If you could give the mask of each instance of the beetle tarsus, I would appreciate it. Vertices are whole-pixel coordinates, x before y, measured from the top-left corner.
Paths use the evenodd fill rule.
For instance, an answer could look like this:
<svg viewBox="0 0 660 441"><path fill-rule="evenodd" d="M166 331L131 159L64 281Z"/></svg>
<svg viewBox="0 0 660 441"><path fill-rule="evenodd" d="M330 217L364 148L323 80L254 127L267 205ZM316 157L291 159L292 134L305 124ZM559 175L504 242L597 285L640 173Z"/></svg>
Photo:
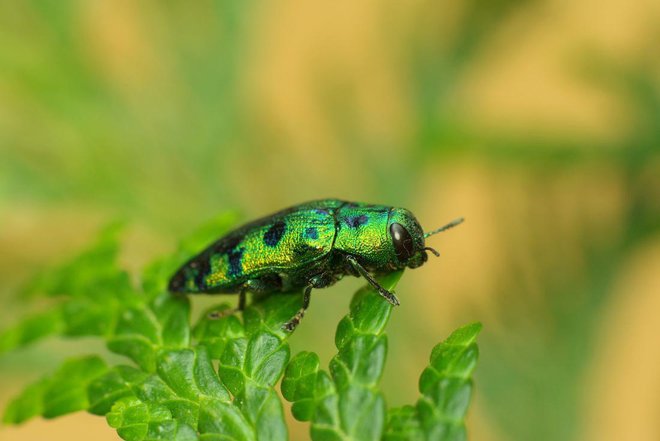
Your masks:
<svg viewBox="0 0 660 441"><path fill-rule="evenodd" d="M239 308L228 308L228 309L213 311L209 313L208 312L207 318L211 320L216 320L232 315L239 310L237 309Z"/></svg>
<svg viewBox="0 0 660 441"><path fill-rule="evenodd" d="M210 312L207 316L210 320L215 320L220 319L232 315L237 312L242 312L245 308L246 304L247 290L246 288L242 288L239 293L238 304L237 308L232 308Z"/></svg>
<svg viewBox="0 0 660 441"><path fill-rule="evenodd" d="M311 294L312 286L306 287L303 294L303 301L302 306L290 320L285 323L282 327L282 329L288 332L292 332L298 326L304 315L310 303Z"/></svg>
<svg viewBox="0 0 660 441"><path fill-rule="evenodd" d="M392 293L388 291L383 289L382 291L380 290L378 291L380 295L384 297L391 305L395 306L399 306L400 302L396 296Z"/></svg>

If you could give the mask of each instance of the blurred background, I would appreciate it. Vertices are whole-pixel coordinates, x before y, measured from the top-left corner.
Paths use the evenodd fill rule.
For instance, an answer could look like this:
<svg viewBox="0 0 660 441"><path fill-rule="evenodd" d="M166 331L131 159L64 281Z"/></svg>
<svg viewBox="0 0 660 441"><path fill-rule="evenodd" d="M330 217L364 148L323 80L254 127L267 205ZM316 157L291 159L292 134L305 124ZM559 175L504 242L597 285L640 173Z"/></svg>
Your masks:
<svg viewBox="0 0 660 441"><path fill-rule="evenodd" d="M17 292L39 269L61 262L88 244L108 221L125 218L130 226L124 236L124 264L135 272L155 256L171 253L179 239L216 214L233 209L247 220L310 199L333 197L408 207L428 230L463 215L466 224L429 240L443 255L417 270L406 272L397 290L403 305L395 311L389 331L390 349L383 387L393 407L417 400L417 381L433 346L459 325L480 319L485 325L468 428L473 440L660 440L660 165L660 2L621 0L509 0L310 2L287 0L276 2L234 1L163 2L31 0L0 2L0 297L3 329L27 309ZM25 384L49 371L64 357L102 348L95 340L50 341L0 358L0 407ZM360 282L355 278L315 293L309 313L291 340L293 350L316 350L327 364L333 353L333 331ZM102 418L81 414L46 422L38 420L17 428L0 427L0 439L118 439ZM292 421L292 439L307 439L306 426Z"/></svg>

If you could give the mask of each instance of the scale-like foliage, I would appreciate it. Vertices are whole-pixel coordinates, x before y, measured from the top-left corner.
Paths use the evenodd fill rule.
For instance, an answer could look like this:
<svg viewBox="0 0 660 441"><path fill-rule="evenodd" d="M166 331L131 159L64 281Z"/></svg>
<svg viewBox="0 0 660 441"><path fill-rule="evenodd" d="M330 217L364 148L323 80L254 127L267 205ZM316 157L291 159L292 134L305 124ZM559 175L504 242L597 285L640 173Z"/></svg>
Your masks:
<svg viewBox="0 0 660 441"><path fill-rule="evenodd" d="M429 365L423 372L419 382L419 390L422 395L415 406L407 406L389 411L387 432L385 437L387 441L447 440L458 441L466 439L464 420L470 400L472 388L471 376L478 358L478 348L476 344L476 338L481 329L481 324L475 323L458 329L444 342L437 345L432 352Z"/></svg>
<svg viewBox="0 0 660 441"><path fill-rule="evenodd" d="M479 323L466 326L453 333L448 340L435 347L432 353L430 366L425 369L420 380L420 390L422 396L415 407L408 406L386 412L384 400L378 388L378 383L383 371L387 348L387 341L384 331L393 306L380 300L378 294L366 286L357 292L351 304L350 312L339 324L336 336L337 354L330 363L330 375L319 369L319 358L315 353L301 352L289 364L282 383L282 392L285 398L293 403L292 410L295 418L301 421L311 421L311 437L316 441L347 440L461 440L465 438L464 420L471 394L471 374L476 364L478 352L475 340L481 328ZM395 273L380 280L386 288L394 288L401 274Z"/></svg>
<svg viewBox="0 0 660 441"><path fill-rule="evenodd" d="M315 353L304 352L298 355L289 366L282 384L282 393L286 399L293 402L293 415L301 421L312 421L311 434L314 440L341 440L345 439L368 440L381 440L386 418L386 409L384 397L377 387L383 371L387 349L387 341L384 330L393 306L383 300L373 289L365 287L356 293L351 304L350 313L340 321L335 340L339 353L330 361L330 374L319 370L319 360ZM401 276L400 271L380 280L384 287L392 289Z"/></svg>
<svg viewBox="0 0 660 441"><path fill-rule="evenodd" d="M173 296L166 291L167 276L188 256L228 228L234 219L226 215L185 242L175 256L152 263L143 273L140 288L133 287L127 274L117 266L118 226L108 228L95 246L63 267L36 280L28 292L58 298L61 302L47 312L30 317L0 335L0 351L9 351L51 335L72 336L94 335L105 339L108 349L129 359L131 363L111 366L97 355L68 360L52 374L27 387L5 410L4 422L17 424L36 416L51 418L81 410L106 417L108 423L124 440L288 440L282 401L275 386L283 376L282 393L293 405L294 418L311 422L311 435L314 440L459 439L464 436L463 420L469 400L472 374L477 355L475 339L480 326L474 324L458 331L435 349L420 382L421 397L416 406L388 411L378 386L385 363L387 348L385 329L392 307L367 286L354 295L349 314L339 323L336 338L338 353L331 361L329 373L319 370L318 355L303 351L290 362L289 334L280 328L301 305L299 293L271 296L247 308L242 315L230 315L212 321L205 312L193 327L190 322L190 305L188 297ZM392 290L402 274L397 272L381 279L381 283Z"/></svg>

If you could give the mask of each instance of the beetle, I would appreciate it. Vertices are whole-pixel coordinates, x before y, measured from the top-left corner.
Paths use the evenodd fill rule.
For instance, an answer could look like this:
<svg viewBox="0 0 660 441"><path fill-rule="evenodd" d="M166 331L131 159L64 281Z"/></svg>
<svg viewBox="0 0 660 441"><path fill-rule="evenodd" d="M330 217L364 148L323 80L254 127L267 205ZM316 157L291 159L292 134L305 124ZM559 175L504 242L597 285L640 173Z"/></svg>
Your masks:
<svg viewBox="0 0 660 441"><path fill-rule="evenodd" d="M303 290L302 306L282 328L292 332L303 317L309 305L312 289L328 287L347 275L364 277L383 298L393 305L399 305L399 301L393 292L388 291L376 281L375 276L406 268L417 268L428 260L427 250L439 257L438 251L425 245L425 238L460 224L464 220L460 218L438 229L425 233L414 215L408 209L331 199L323 199L296 205L246 224L226 234L179 268L171 278L168 287L171 293L239 293L238 307L228 312L242 311L246 305L246 293L265 294Z"/></svg>

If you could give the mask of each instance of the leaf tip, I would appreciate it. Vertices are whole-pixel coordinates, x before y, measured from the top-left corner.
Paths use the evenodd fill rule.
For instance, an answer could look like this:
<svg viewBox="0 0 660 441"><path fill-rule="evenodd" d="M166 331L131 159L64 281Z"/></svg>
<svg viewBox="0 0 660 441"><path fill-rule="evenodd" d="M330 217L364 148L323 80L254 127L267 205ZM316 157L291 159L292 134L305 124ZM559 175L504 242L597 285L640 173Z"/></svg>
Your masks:
<svg viewBox="0 0 660 441"><path fill-rule="evenodd" d="M474 342L481 331L483 327L482 322L475 322L463 326L457 329L448 337L446 342L450 344L462 344L466 345Z"/></svg>

